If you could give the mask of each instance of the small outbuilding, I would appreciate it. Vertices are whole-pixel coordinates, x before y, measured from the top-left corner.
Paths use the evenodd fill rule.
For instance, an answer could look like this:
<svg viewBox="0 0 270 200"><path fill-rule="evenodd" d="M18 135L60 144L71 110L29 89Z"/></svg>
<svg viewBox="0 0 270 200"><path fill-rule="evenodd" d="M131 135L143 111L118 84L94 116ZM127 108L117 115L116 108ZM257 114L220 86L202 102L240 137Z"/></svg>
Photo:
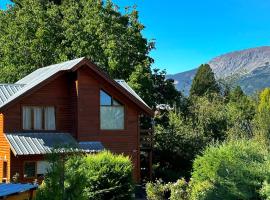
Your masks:
<svg viewBox="0 0 270 200"><path fill-rule="evenodd" d="M36 190L38 187L38 185L28 184L8 184L2 183L4 184L0 184L0 199L9 200L30 200L34 199L35 194Z"/></svg>

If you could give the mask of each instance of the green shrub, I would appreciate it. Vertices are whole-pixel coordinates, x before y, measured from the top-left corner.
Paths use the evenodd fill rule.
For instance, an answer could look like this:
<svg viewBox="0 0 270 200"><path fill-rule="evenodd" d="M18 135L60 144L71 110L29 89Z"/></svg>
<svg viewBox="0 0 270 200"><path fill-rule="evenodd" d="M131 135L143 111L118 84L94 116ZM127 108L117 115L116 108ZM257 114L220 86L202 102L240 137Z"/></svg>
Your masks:
<svg viewBox="0 0 270 200"><path fill-rule="evenodd" d="M80 169L82 163L84 158L83 154L79 152L73 152L73 150L67 147L67 151L69 151L69 155L63 155L61 152L60 154L58 149L55 149L53 153L47 156L47 158L50 163L50 167L48 170L44 180L37 192L36 200L53 200L74 199L88 200L86 193L83 192L85 185L85 181L87 178Z"/></svg>
<svg viewBox="0 0 270 200"><path fill-rule="evenodd" d="M67 157L60 154L53 154L50 159L51 167L45 177L44 181L38 190L36 200L59 200L72 199L88 200L119 199L117 200L126 199L132 199L133 189L134 188L132 178L132 165L130 159L122 155L115 155L109 152L104 152L97 154L84 156L84 155L77 152L69 154Z"/></svg>
<svg viewBox="0 0 270 200"><path fill-rule="evenodd" d="M268 181L264 181L262 188L260 190L260 194L262 198L266 200L270 200L270 183L269 185Z"/></svg>
<svg viewBox="0 0 270 200"><path fill-rule="evenodd" d="M81 165L81 169L84 173L87 178L86 183L86 189L89 199L99 200L108 199L132 199L132 196L134 188L132 176L132 166L131 162L129 158L122 155L115 155L111 153L106 151L95 155L90 155L85 158L85 162Z"/></svg>
<svg viewBox="0 0 270 200"><path fill-rule="evenodd" d="M269 161L269 156L267 150L261 145L259 143L252 140L238 140L226 142L220 145L216 145L208 147L203 154L195 159L193 167L192 180L190 185L191 189L190 199L229 199L259 199L259 191L262 187L262 183L268 177L270 172L268 163Z"/></svg>
<svg viewBox="0 0 270 200"><path fill-rule="evenodd" d="M162 180L157 180L155 183L151 182L147 183L146 186L147 199L150 200L165 200L169 198L170 194L170 188L171 184L170 183L166 184L161 181Z"/></svg>
<svg viewBox="0 0 270 200"><path fill-rule="evenodd" d="M185 180L185 179L181 178L183 179L179 179L176 183L171 184L170 189L171 191L170 200L187 200L188 198L188 184Z"/></svg>

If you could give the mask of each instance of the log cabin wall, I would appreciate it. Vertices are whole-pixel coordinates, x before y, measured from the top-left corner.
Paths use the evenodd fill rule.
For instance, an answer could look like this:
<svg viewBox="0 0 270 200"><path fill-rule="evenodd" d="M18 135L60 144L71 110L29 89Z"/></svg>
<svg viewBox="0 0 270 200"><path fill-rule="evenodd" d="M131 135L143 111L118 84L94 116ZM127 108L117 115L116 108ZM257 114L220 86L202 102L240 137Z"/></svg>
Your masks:
<svg viewBox="0 0 270 200"><path fill-rule="evenodd" d="M1 112L0 114L0 183L4 181L9 181L10 179L10 148L7 140L4 135L4 116ZM3 177L5 172L4 171L4 162L8 163L7 164L6 175L8 176L4 177Z"/></svg>

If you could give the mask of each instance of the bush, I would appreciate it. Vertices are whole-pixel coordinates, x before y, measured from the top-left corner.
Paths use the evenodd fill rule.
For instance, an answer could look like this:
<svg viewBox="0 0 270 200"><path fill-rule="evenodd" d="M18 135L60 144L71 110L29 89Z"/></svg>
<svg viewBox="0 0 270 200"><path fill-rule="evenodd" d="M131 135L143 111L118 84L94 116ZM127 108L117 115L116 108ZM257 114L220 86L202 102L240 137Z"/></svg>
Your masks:
<svg viewBox="0 0 270 200"><path fill-rule="evenodd" d="M151 182L146 184L146 188L147 198L149 200L168 200L166 199L175 200L187 200L188 198L188 183L183 179L179 179L177 182L173 183L164 183L160 180L158 180L154 183Z"/></svg>
<svg viewBox="0 0 270 200"><path fill-rule="evenodd" d="M36 200L54 200L73 199L88 200L87 195L84 191L85 186L85 182L87 178L84 174L80 167L83 162L84 157L82 153L76 152L73 153L70 151L69 155L58 154L56 149L55 152L47 157L51 165L47 173L43 182L39 188L37 192Z"/></svg>
<svg viewBox="0 0 270 200"><path fill-rule="evenodd" d="M259 199L259 191L262 187L262 184L269 176L270 169L268 164L269 160L269 156L267 150L261 145L259 143L252 140L242 140L238 141L230 141L220 145L211 146L206 149L203 155L196 158L193 167L192 180L190 186L191 190L190 199L229 199Z"/></svg>
<svg viewBox="0 0 270 200"><path fill-rule="evenodd" d="M170 200L187 200L188 198L188 184L185 180L185 179L181 178L183 179L179 179L176 183L172 184L171 185L170 189L171 191Z"/></svg>
<svg viewBox="0 0 270 200"><path fill-rule="evenodd" d="M81 170L84 171L85 176L88 177L86 181L86 187L89 199L101 200L106 199L132 199L133 190L134 188L132 176L132 166L131 162L129 158L122 155L115 155L107 151L105 152L94 155L90 155L85 158L85 161L81 167Z"/></svg>
<svg viewBox="0 0 270 200"><path fill-rule="evenodd" d="M264 181L262 188L260 190L260 194L262 198L266 200L270 200L270 183L269 185L268 181Z"/></svg>
<svg viewBox="0 0 270 200"><path fill-rule="evenodd" d="M104 152L97 154L84 156L85 155L76 153L65 156L58 154L53 155L51 161L51 167L45 177L44 181L38 190L36 200L55 200L74 199L87 200L120 199L132 199L133 189L134 187L132 179L132 165L130 159L121 155L115 155L109 152Z"/></svg>
<svg viewBox="0 0 270 200"><path fill-rule="evenodd" d="M147 183L146 186L147 199L150 200L165 200L169 198L170 196L170 183L166 184L161 181L162 180L157 180L155 183L151 182Z"/></svg>

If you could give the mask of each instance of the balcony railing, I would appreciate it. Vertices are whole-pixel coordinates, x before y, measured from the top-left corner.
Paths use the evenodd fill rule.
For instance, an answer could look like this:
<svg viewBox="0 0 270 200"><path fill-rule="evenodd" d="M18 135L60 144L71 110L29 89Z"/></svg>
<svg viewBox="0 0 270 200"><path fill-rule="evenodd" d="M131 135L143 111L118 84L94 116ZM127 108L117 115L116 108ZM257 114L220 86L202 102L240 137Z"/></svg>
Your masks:
<svg viewBox="0 0 270 200"><path fill-rule="evenodd" d="M140 146L141 150L151 150L153 146L153 129L141 129L140 132Z"/></svg>

